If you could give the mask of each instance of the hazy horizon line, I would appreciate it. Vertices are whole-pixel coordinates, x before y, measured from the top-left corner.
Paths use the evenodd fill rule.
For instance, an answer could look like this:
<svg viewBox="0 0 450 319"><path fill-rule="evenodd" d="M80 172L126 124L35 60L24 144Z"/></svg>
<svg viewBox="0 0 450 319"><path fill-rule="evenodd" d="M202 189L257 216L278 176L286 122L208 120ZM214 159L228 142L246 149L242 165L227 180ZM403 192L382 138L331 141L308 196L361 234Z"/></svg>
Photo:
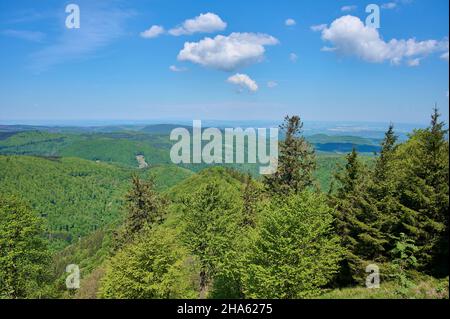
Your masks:
<svg viewBox="0 0 450 319"><path fill-rule="evenodd" d="M0 120L0 125L5 126L14 126L18 125L29 126L41 126L64 127L74 126L83 127L99 127L115 125L133 126L142 125L184 125L187 123L192 123L195 119L160 118L156 119L143 119L111 120L103 119L81 120L64 119L58 120L21 120L17 119L5 120ZM392 123L395 125L417 125L421 126L428 125L429 121L417 122L407 122L387 120L386 121L354 120L301 120L306 124L337 124L348 125L357 124L380 125L384 125ZM205 123L268 123L279 124L285 119L283 118L278 120L260 119L244 119L240 120L234 119L199 119Z"/></svg>

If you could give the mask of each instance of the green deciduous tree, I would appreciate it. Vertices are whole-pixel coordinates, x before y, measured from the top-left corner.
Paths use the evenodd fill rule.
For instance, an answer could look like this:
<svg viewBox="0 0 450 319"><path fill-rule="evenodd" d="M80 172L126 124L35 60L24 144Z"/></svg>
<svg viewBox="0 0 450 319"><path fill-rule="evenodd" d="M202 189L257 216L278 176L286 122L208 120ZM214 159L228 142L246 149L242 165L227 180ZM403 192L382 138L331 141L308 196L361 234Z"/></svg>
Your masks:
<svg viewBox="0 0 450 319"><path fill-rule="evenodd" d="M0 195L0 298L35 298L40 297L39 292L49 277L47 272L50 260L46 242L43 238L44 232L41 221L31 209L15 197L7 197Z"/></svg>
<svg viewBox="0 0 450 319"><path fill-rule="evenodd" d="M332 230L333 215L324 197L308 191L293 195L273 198L271 202L264 210L261 216L260 225L251 236L246 264L243 272L244 292L245 296L249 298L301 298L313 296L319 292L320 287L325 286L338 270L338 263L342 254L342 249L339 243L339 239Z"/></svg>
<svg viewBox="0 0 450 319"><path fill-rule="evenodd" d="M227 184L212 180L209 184L203 185L191 196L184 199L183 218L184 227L183 232L184 241L192 254L198 257L200 264L200 281L201 297L206 297L208 287L216 274L218 273L233 249L233 244L237 234L238 225L242 223L241 209L241 204L235 195L236 191Z"/></svg>
<svg viewBox="0 0 450 319"><path fill-rule="evenodd" d="M196 262L178 242L175 231L159 227L155 227L144 233L132 243L123 248L117 255L112 258L107 267L106 272L101 284L100 296L104 298L125 299L155 299L178 298L198 298L198 278L196 268Z"/></svg>

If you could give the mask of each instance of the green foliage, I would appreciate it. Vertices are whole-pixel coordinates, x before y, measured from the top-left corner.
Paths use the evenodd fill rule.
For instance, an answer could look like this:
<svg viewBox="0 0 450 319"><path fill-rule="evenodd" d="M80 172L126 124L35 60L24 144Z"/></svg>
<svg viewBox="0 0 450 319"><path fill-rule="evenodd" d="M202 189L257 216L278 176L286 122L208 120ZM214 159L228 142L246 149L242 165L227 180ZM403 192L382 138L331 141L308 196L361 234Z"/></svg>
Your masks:
<svg viewBox="0 0 450 319"><path fill-rule="evenodd" d="M172 186L176 185L180 183L184 180L194 175L194 173L190 170L175 166L176 165L160 165L156 166L153 166L144 173L143 176L145 178L150 178L154 181L155 187L157 191L163 192L167 190Z"/></svg>
<svg viewBox="0 0 450 319"><path fill-rule="evenodd" d="M338 190L331 193L331 203L336 206L338 213L336 223L338 232L343 238L343 242L348 251L345 267L350 268L352 278L357 279L358 270L365 261L384 262L393 258L388 252L399 248L397 240L404 233L412 240L417 248L415 255L419 268L443 276L448 275L448 162L448 138L444 123L440 122L438 110L434 109L431 124L427 129L415 131L407 142L398 145L392 124L389 128L382 143L382 149L373 169L360 165L355 151L349 154L347 164L336 176Z"/></svg>
<svg viewBox="0 0 450 319"><path fill-rule="evenodd" d="M120 215L121 198L124 191L125 183L131 172L104 164L88 162L84 160L67 158L55 161L39 158L19 156L4 157L0 155L0 194L17 194L22 196L36 212L45 218L48 234L53 250L59 249L76 240L81 236L84 236L119 219Z"/></svg>
<svg viewBox="0 0 450 319"><path fill-rule="evenodd" d="M398 234L398 225L401 214L401 204L397 192L399 181L396 170L396 154L398 146L397 143L397 137L394 131L394 126L391 124L385 134L385 137L382 143L382 149L379 156L376 160L371 179L369 179L368 191L373 203L374 208L379 212L380 218L379 228L385 234L388 242L384 245L386 253L392 249Z"/></svg>
<svg viewBox="0 0 450 319"><path fill-rule="evenodd" d="M242 176L239 172L233 171L227 168L217 166L212 168L206 169L184 180L171 188L167 189L164 193L171 199L176 202L178 202L184 198L187 194L191 194L197 192L205 185L212 181L220 181L220 183L226 184L232 188L234 192L240 192L242 188L242 183L245 179L245 175ZM235 172L233 174L229 172Z"/></svg>
<svg viewBox="0 0 450 319"><path fill-rule="evenodd" d="M126 195L125 198L127 215L122 228L117 233L115 237L115 249L118 249L124 245L130 243L145 229L162 223L165 213L165 204L164 200L159 194L155 192L153 180L149 179L148 181L142 180L135 174L132 178L132 187Z"/></svg>
<svg viewBox="0 0 450 319"><path fill-rule="evenodd" d="M165 164L170 163L168 137L162 137L158 135L151 135L129 132L114 133L72 134L62 134L58 133L38 132L24 132L16 134L3 141L0 141L0 153L8 155L31 155L50 156L77 157L89 160L120 164L131 167L137 167L136 155L143 155L149 164Z"/></svg>
<svg viewBox="0 0 450 319"><path fill-rule="evenodd" d="M414 279L414 283L407 288L403 287L396 281L382 282L379 289L368 289L364 286L343 288L325 291L319 298L322 299L401 299L449 299L449 278L437 279L425 275L421 275Z"/></svg>
<svg viewBox="0 0 450 319"><path fill-rule="evenodd" d="M247 227L256 227L257 220L258 214L258 205L262 199L263 193L263 187L252 178L249 173L246 178L242 195L243 206L242 207L242 226Z"/></svg>
<svg viewBox="0 0 450 319"><path fill-rule="evenodd" d="M278 167L277 172L269 176L265 177L264 181L269 192L276 194L282 194L297 193L313 185L313 173L316 167L315 154L313 148L305 139L302 135L302 130L303 124L298 116L286 116L284 124L279 127L285 134L284 140L279 143Z"/></svg>
<svg viewBox="0 0 450 319"><path fill-rule="evenodd" d="M47 271L50 260L50 256L47 250L46 241L42 238L43 232L42 223L38 216L28 207L15 197L7 197L0 195L0 298L35 298L42 297L42 287L48 279L48 275Z"/></svg>
<svg viewBox="0 0 450 319"><path fill-rule="evenodd" d="M331 192L335 190L331 188L336 187L334 177L338 168L345 166L346 162L346 154L331 154L317 153L317 167L314 173L314 179L319 183L320 189L324 192ZM366 155L358 154L359 161L369 168L373 166L376 159L375 155Z"/></svg>
<svg viewBox="0 0 450 319"><path fill-rule="evenodd" d="M167 164L170 145L165 126L130 132L126 126L116 133L103 133L101 127L93 133L75 129L53 129L54 133L33 131L2 135L0 141L0 154L33 154L40 157L0 155L0 298L52 297L73 298L306 298L318 296L326 288L358 283L366 278L365 265L375 262L382 270L383 282L380 291L355 288L331 291L328 298L379 297L381 290L385 297L400 298L423 297L448 298L448 286L417 271L448 277L448 132L435 109L429 128L415 131L406 142L399 143L391 124L382 142L379 156L360 156L356 150L379 149L379 141L354 137L317 135L306 138L302 136L302 123L298 116L288 117L282 127L286 137L280 144L279 171L271 177L259 179L256 164L238 164L221 167L213 165L187 165L183 168ZM75 293L65 289L65 266L74 263L79 265L82 273L81 289ZM348 156L319 152L317 158L309 142L320 148L355 146ZM48 263L44 237L49 237L54 254L52 268ZM138 170L136 155L143 155L151 168ZM10 196L21 195L37 216L24 204ZM316 179L328 194L326 199L315 185ZM45 284L48 274L52 270L52 288ZM16 266L15 256L21 256L19 272ZM129 178L133 175L133 185L129 190ZM46 223L41 226L39 214Z"/></svg>
<svg viewBox="0 0 450 319"><path fill-rule="evenodd" d="M401 214L398 225L398 232L403 232L413 239L418 249L417 257L419 265L422 269L429 269L444 276L448 274L448 222L449 188L448 182L449 176L449 164L448 160L449 148L447 133L443 123L439 121L439 114L435 108L431 123L427 129L415 131L407 142L399 146L396 155L396 165L398 184L397 195L401 204Z"/></svg>
<svg viewBox="0 0 450 319"><path fill-rule="evenodd" d="M150 230L134 243L127 246L111 259L102 282L99 295L104 298L126 299L197 298L198 279L196 275L196 261L188 255L185 249L180 246L174 231L160 227Z"/></svg>
<svg viewBox="0 0 450 319"><path fill-rule="evenodd" d="M241 222L241 217L239 214L241 210L240 203L235 199L240 197L233 188L223 182L211 180L208 184L201 185L198 191L187 197L183 201L183 239L190 252L198 258L200 265L200 287L202 296L206 295L209 284L219 270L226 259L228 254L232 249L234 240L236 237L238 226Z"/></svg>
<svg viewBox="0 0 450 319"><path fill-rule="evenodd" d="M102 230L98 230L82 238L77 242L66 247L62 250L57 252L53 255L52 265L53 291L56 297L63 298L68 298L73 295L67 290L65 281L67 276L66 269L67 265L71 264L75 264L79 266L81 278L80 289L77 293L77 297L87 298L89 293L91 298L96 297L96 292L90 292L92 286L98 287L98 282L103 272L103 265L105 261L110 255L111 246L113 246L114 241L110 240L112 236L110 232L106 232Z"/></svg>
<svg viewBox="0 0 450 319"><path fill-rule="evenodd" d="M393 259L392 263L393 273L394 276L399 285L398 292L402 294L406 295L406 290L412 286L413 286L413 282L409 277L407 271L409 269L417 267L417 260L415 256L417 252L418 248L414 245L414 241L408 238L405 234L401 233L399 238L394 248L391 252Z"/></svg>
<svg viewBox="0 0 450 319"><path fill-rule="evenodd" d="M347 155L347 164L336 173L335 178L338 184L336 191L330 195L330 203L336 208L336 214L335 225L337 233L342 239L342 245L346 248L346 253L338 279L341 284L346 284L363 280L366 261L370 260L380 262L386 240L385 236L380 229L380 225L381 218L368 193L368 178L369 173L368 168L359 161L355 148L351 153Z"/></svg>
<svg viewBox="0 0 450 319"><path fill-rule="evenodd" d="M339 238L333 234L332 225L333 218L332 211L327 205L323 197L309 191L287 197L275 197L264 210L261 217L260 226L252 237L248 253L248 261L244 275L244 293L247 298L302 298L314 296L319 293L321 287L327 285L338 269L338 263L342 255L342 249L339 243Z"/></svg>
<svg viewBox="0 0 450 319"><path fill-rule="evenodd" d="M393 262L401 267L402 270L404 270L412 267L413 268L417 266L417 258L413 255L417 252L417 248L414 244L414 241L408 238L407 238L405 234L401 233L400 237L391 253L394 257Z"/></svg>
<svg viewBox="0 0 450 319"><path fill-rule="evenodd" d="M160 166L143 171L138 171L102 163L97 163L75 158L65 158L54 160L43 158L24 156L0 156L0 194L19 195L40 215L45 219L47 235L52 250L56 251L61 249L94 231L123 220L122 211L124 196L127 190L130 177L135 171L145 178L149 176L154 177L157 189L167 189L190 175L185 173L184 169L173 166ZM163 178L167 172L177 177L169 178Z"/></svg>

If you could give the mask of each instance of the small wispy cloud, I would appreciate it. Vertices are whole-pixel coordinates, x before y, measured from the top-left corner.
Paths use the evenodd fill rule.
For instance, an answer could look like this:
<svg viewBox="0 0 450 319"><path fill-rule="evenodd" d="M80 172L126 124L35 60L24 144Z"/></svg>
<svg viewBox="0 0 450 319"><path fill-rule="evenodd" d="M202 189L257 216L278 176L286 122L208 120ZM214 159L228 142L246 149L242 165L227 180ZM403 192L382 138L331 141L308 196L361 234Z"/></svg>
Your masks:
<svg viewBox="0 0 450 319"><path fill-rule="evenodd" d="M171 65L169 68L170 71L175 72L186 72L188 69L184 67L178 67L174 65Z"/></svg>
<svg viewBox="0 0 450 319"><path fill-rule="evenodd" d="M311 30L315 32L319 32L322 31L327 28L327 24L320 24L318 25L314 25L310 27Z"/></svg>
<svg viewBox="0 0 450 319"><path fill-rule="evenodd" d="M222 31L226 29L227 23L222 20L219 15L209 12L200 15L194 18L184 21L181 25L169 30L168 33L174 36L189 35L196 33L212 33L218 31Z"/></svg>
<svg viewBox="0 0 450 319"><path fill-rule="evenodd" d="M7 29L9 30L4 30L0 31L0 34L3 36L11 37L23 40L34 42L42 42L46 36L46 34L42 32L37 31L23 30L19 30Z"/></svg>
<svg viewBox="0 0 450 319"><path fill-rule="evenodd" d="M272 89L273 88L277 87L278 85L278 83L274 81L270 81L268 82L267 83L267 87Z"/></svg>
<svg viewBox="0 0 450 319"><path fill-rule="evenodd" d="M357 6L355 5L347 5L342 7L341 6L341 11L344 12L351 12L356 10L357 8Z"/></svg>
<svg viewBox="0 0 450 319"><path fill-rule="evenodd" d="M397 8L397 3L395 2L389 2L387 3L383 3L381 6L381 8L387 10L391 10Z"/></svg>
<svg viewBox="0 0 450 319"><path fill-rule="evenodd" d="M238 73L232 76L230 76L227 80L227 82L235 85L239 87L238 92L243 92L241 91L247 90L250 92L254 92L258 91L258 86L256 82L247 75Z"/></svg>
<svg viewBox="0 0 450 319"><path fill-rule="evenodd" d="M332 52L336 51L336 48L334 47L333 47L326 46L322 47L320 51L325 52Z"/></svg>
<svg viewBox="0 0 450 319"><path fill-rule="evenodd" d="M421 59L419 58L413 58L415 59L411 59L407 61L407 65L410 67L415 67L420 66Z"/></svg>
<svg viewBox="0 0 450 319"><path fill-rule="evenodd" d="M29 23L44 20L53 19L57 17L57 13L54 11L47 11L32 9L25 9L14 12L10 12L0 15L0 21L5 24L16 24Z"/></svg>
<svg viewBox="0 0 450 319"><path fill-rule="evenodd" d="M294 26L296 25L296 21L294 20L295 19L289 18L285 20L285 25L288 26Z"/></svg>
<svg viewBox="0 0 450 319"><path fill-rule="evenodd" d="M30 68L37 72L42 72L55 65L67 62L91 57L96 51L109 45L118 38L125 35L125 23L128 18L135 14L131 11L113 5L115 2L108 3L87 1L79 4L83 9L81 13L82 24L80 29L66 29L64 22L66 17L64 11L58 18L61 24L61 32L54 42L35 52L30 55Z"/></svg>
<svg viewBox="0 0 450 319"><path fill-rule="evenodd" d="M141 37L146 38L155 38L164 33L165 31L164 27L157 25L153 25L147 30L140 33Z"/></svg>
<svg viewBox="0 0 450 319"><path fill-rule="evenodd" d="M290 53L289 56L290 61L294 63L296 63L298 59L298 55L294 53Z"/></svg>

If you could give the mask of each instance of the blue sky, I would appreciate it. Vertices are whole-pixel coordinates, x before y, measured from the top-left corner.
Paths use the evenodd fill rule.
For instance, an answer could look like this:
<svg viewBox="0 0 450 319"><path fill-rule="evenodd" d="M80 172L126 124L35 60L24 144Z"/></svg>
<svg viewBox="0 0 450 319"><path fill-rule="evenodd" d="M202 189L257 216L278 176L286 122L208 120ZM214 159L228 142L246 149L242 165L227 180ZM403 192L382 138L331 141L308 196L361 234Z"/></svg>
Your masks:
<svg viewBox="0 0 450 319"><path fill-rule="evenodd" d="M281 120L285 114L299 114L307 121L349 121L415 123L427 123L433 104L437 103L448 120L448 48L449 2L445 0L386 0L381 2L320 0L284 1L255 0L241 1L214 0L178 1L168 0L104 1L19 0L0 2L0 122L83 120L129 121L134 120L200 119L233 120ZM376 3L381 7L380 28L374 29L365 25L366 5ZM80 7L80 29L67 29L65 8L71 2Z"/></svg>

